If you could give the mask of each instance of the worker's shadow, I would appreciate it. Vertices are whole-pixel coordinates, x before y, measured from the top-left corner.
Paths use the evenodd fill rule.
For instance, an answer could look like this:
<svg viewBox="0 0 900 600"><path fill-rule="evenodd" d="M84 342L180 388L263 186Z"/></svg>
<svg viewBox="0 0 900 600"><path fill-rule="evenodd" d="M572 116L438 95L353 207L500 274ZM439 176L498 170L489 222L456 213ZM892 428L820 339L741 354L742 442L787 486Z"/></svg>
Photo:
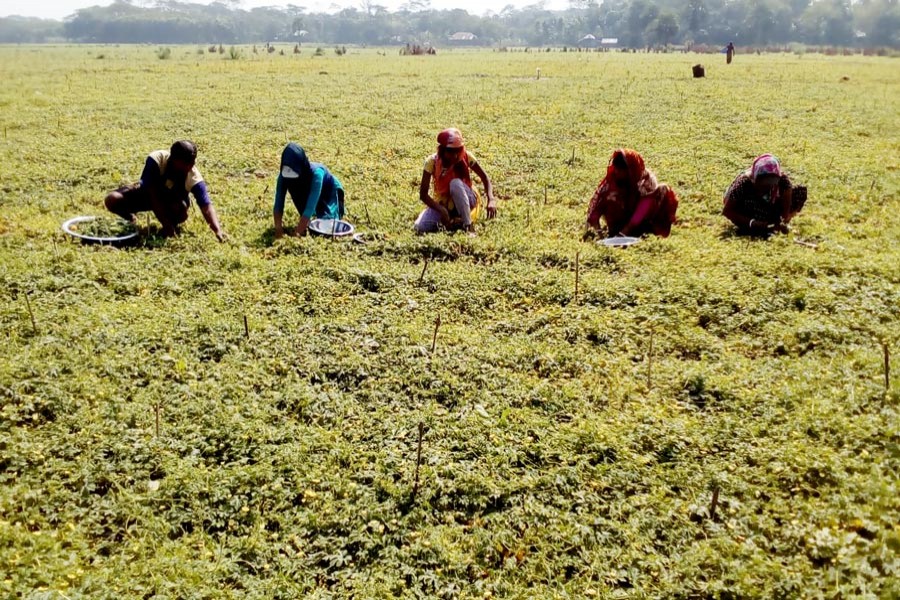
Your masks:
<svg viewBox="0 0 900 600"><path fill-rule="evenodd" d="M758 234L732 226L729 226L722 229L719 234L719 239L725 241L747 240L750 241L767 241L772 235L772 233Z"/></svg>
<svg viewBox="0 0 900 600"><path fill-rule="evenodd" d="M272 247L276 241L274 227L267 227L254 241L252 246L259 248L265 248Z"/></svg>
<svg viewBox="0 0 900 600"><path fill-rule="evenodd" d="M252 246L259 249L280 248L285 252L293 254L304 251L298 249L303 248L308 248L309 244L299 244L295 242L308 240L314 237L311 233L299 237L292 235L293 228L285 228L282 238L276 240L274 227L268 227L252 242Z"/></svg>

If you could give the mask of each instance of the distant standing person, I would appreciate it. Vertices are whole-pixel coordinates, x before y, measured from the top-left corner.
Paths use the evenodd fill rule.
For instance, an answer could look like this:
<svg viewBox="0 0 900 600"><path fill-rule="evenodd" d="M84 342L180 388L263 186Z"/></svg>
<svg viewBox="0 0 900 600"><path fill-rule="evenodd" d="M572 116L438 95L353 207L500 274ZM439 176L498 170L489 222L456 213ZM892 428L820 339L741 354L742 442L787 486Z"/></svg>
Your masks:
<svg viewBox="0 0 900 600"><path fill-rule="evenodd" d="M135 222L137 212L152 211L162 225L162 234L167 237L176 235L179 225L187 220L190 201L189 193L193 195L207 223L220 242L226 237L221 227L215 210L210 200L205 182L195 165L197 153L196 146L191 141L183 140L174 143L169 150L155 150L148 155L139 182L118 188L105 197L105 206L112 212L129 221Z"/></svg>
<svg viewBox="0 0 900 600"><path fill-rule="evenodd" d="M735 47L733 42L729 42L726 48L726 60L727 64L731 64L732 62L735 51Z"/></svg>
<svg viewBox="0 0 900 600"><path fill-rule="evenodd" d="M610 159L603 178L591 198L588 209L587 224L590 229L600 230L602 217L610 236L639 236L648 232L667 238L674 223L678 202L674 191L665 184L658 183L654 174L645 168L643 158L636 150L622 148L615 151Z"/></svg>
<svg viewBox="0 0 900 600"><path fill-rule="evenodd" d="M464 230L474 235L474 225L480 209L481 201L472 184L471 171L481 179L487 201L486 211L488 219L496 216L496 201L493 196L491 180L482 168L473 154L466 150L460 130L453 128L442 130L437 137L437 151L426 159L420 184L419 198L426 206L415 221L416 233L436 232L442 227L448 230ZM433 183L433 195L429 193Z"/></svg>
<svg viewBox="0 0 900 600"><path fill-rule="evenodd" d="M306 235L310 220L314 217L322 219L341 219L344 215L344 190L340 182L323 164L309 161L304 149L298 143L290 142L284 148L281 156L280 171L277 178L273 211L275 234L276 239L283 237L283 217L286 194L290 193L291 199L300 214L300 218L298 224L292 233L298 236Z"/></svg>
<svg viewBox="0 0 900 600"><path fill-rule="evenodd" d="M741 233L756 235L767 235L774 232L787 232L789 222L802 208L806 201L807 191L804 186L793 186L787 174L783 171L777 158L770 154L765 154L756 158L750 168L739 174L725 193L723 214L736 225Z"/></svg>

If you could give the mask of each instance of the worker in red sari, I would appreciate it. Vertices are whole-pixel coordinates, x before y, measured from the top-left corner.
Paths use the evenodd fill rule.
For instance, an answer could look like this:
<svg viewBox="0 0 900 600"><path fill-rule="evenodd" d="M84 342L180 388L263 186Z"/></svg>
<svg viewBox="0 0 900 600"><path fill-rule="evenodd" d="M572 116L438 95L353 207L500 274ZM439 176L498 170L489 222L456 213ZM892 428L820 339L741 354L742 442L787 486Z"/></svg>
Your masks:
<svg viewBox="0 0 900 600"><path fill-rule="evenodd" d="M667 237L675 220L678 203L675 193L665 184L659 184L653 173L645 168L643 159L639 153L630 149L617 149L610 159L605 176L594 193L589 205L587 223L592 230L601 231L601 217L605 222L609 236L632 236L637 237L646 233Z"/></svg>

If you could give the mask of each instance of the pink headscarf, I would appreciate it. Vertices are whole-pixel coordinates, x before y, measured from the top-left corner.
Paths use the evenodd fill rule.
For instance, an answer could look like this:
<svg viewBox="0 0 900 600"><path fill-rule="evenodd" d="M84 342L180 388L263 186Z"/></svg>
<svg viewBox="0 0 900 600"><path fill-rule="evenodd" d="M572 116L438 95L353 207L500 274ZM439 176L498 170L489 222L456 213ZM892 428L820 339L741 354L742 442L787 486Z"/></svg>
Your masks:
<svg viewBox="0 0 900 600"><path fill-rule="evenodd" d="M782 176L780 164L777 158L770 154L763 154L754 160L748 174L751 180L755 183L759 177L770 175Z"/></svg>

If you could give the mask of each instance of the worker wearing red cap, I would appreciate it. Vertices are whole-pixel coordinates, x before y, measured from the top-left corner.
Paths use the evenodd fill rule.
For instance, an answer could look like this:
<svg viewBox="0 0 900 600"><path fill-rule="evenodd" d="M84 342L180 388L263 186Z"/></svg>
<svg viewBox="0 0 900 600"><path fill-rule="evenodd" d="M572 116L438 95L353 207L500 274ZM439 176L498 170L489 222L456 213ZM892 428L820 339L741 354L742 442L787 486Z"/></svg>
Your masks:
<svg viewBox="0 0 900 600"><path fill-rule="evenodd" d="M473 189L471 175L473 171L482 181L487 202L486 211L488 219L496 216L496 201L493 196L491 181L472 154L466 150L460 130L453 128L443 130L437 137L438 145L437 152L426 159L420 185L420 199L426 206L415 221L415 228L418 233L434 232L443 228L449 230L461 229L474 234L474 223L478 216L481 203L478 193ZM431 185L432 179L434 183L432 194Z"/></svg>

